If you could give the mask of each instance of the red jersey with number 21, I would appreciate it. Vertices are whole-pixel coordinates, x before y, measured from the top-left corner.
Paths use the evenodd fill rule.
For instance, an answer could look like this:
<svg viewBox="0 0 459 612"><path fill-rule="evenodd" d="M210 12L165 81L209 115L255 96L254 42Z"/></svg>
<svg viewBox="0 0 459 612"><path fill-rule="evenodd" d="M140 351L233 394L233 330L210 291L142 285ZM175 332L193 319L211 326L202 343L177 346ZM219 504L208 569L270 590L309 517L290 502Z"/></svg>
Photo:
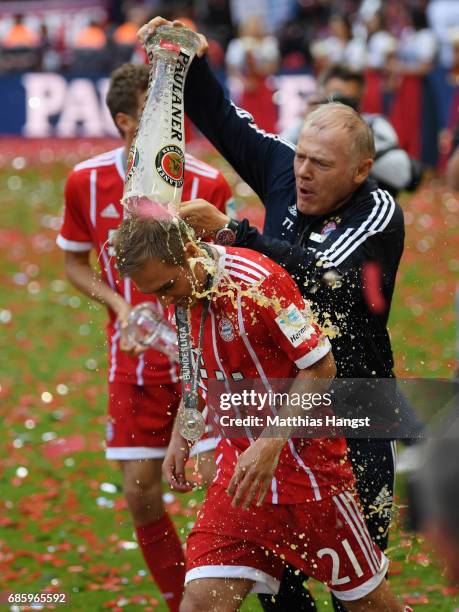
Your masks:
<svg viewBox="0 0 459 612"><path fill-rule="evenodd" d="M210 302L202 340L202 362L200 392L206 400L209 379L225 380L260 379L267 394L270 388L270 379L294 379L301 369L308 368L325 356L331 349L328 339L322 335L319 328L305 312L305 303L295 282L285 270L263 255L247 249L211 245L219 251L218 270L214 282L218 288ZM271 503L299 503L323 499L353 485L352 467L346 458L347 445L343 438L328 439L290 439L283 450L266 500ZM247 438L221 438L216 453L217 474L216 481L227 487L239 455L249 447L251 439ZM192 336L195 347L198 339L203 303L199 302L192 310Z"/></svg>

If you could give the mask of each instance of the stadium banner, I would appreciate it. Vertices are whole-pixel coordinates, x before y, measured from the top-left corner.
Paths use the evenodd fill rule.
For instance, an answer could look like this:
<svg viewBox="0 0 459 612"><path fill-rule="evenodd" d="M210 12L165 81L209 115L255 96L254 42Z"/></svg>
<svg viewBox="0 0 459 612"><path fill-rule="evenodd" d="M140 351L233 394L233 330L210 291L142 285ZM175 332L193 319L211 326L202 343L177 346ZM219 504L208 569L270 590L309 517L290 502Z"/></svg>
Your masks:
<svg viewBox="0 0 459 612"><path fill-rule="evenodd" d="M116 136L117 132L105 103L105 98L109 82L108 77L90 78L67 77L56 73L31 73L19 75L4 76L0 78L0 94L2 102L2 111L0 115L0 135L23 136L33 138L60 137L64 138L75 137L97 137Z"/></svg>
<svg viewBox="0 0 459 612"><path fill-rule="evenodd" d="M16 75L5 75L0 77L0 97L1 101L0 136L21 136L32 138L114 137L118 135L105 103L105 98L109 81L108 76L92 77L81 77L51 73L30 72ZM274 82L277 90L273 96L278 108L279 121L278 131L288 128L291 123L304 114L307 97L314 91L314 80L310 75L287 74L274 77Z"/></svg>

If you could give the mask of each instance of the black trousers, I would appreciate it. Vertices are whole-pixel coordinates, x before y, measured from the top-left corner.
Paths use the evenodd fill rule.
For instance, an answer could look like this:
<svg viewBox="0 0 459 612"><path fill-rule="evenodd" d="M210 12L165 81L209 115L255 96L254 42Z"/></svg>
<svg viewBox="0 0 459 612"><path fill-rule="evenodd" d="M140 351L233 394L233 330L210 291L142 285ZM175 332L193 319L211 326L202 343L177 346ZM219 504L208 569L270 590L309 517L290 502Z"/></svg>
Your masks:
<svg viewBox="0 0 459 612"><path fill-rule="evenodd" d="M388 440L348 439L349 457L353 465L357 489L370 535L382 551L387 548L395 477L395 442ZM260 602L265 612L308 612L316 609L314 600L303 584L307 577L303 572L295 576L296 568L288 566L284 572L279 592L275 597L268 595L259 595ZM333 605L336 612L345 612L346 608L333 596Z"/></svg>

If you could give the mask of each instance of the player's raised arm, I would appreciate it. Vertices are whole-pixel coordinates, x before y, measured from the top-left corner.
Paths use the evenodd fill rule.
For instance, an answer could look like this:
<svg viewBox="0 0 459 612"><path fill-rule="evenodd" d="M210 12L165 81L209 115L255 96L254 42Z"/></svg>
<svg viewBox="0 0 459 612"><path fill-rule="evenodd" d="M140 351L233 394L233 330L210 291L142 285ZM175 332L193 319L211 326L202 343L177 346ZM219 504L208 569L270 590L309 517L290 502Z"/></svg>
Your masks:
<svg viewBox="0 0 459 612"><path fill-rule="evenodd" d="M192 121L206 137L219 151L238 173L254 190L263 202L267 194L291 179L291 169L295 148L292 144L282 140L276 135L267 133L255 124L250 114L234 105L226 95L223 88L210 69L204 55L207 49L204 36L200 35L203 42L189 70L185 85L185 111ZM138 35L141 41L161 25L172 24L160 17L156 17L140 29ZM180 22L175 21L173 25L180 28Z"/></svg>

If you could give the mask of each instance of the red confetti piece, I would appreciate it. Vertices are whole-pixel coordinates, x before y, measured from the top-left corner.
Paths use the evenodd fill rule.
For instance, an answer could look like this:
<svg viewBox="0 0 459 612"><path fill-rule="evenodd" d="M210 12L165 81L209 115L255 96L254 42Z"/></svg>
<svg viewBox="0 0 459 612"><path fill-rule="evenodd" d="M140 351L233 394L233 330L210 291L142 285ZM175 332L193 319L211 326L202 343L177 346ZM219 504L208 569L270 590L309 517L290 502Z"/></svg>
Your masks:
<svg viewBox="0 0 459 612"><path fill-rule="evenodd" d="M379 264L375 262L365 262L362 267L362 276L364 296L369 309L376 314L381 314L386 310L387 306L382 290L382 272Z"/></svg>
<svg viewBox="0 0 459 612"><path fill-rule="evenodd" d="M459 593L459 589L451 586L452 587L443 587L441 591L442 595L450 597L454 597Z"/></svg>
<svg viewBox="0 0 459 612"><path fill-rule="evenodd" d="M405 596L404 599L404 603L407 605L425 605L429 604L429 599L426 595L422 594L414 594L416 595Z"/></svg>
<svg viewBox="0 0 459 612"><path fill-rule="evenodd" d="M44 445L43 454L49 459L56 458L85 450L86 444L85 439L82 435L76 434L65 438L61 438L52 441Z"/></svg>

